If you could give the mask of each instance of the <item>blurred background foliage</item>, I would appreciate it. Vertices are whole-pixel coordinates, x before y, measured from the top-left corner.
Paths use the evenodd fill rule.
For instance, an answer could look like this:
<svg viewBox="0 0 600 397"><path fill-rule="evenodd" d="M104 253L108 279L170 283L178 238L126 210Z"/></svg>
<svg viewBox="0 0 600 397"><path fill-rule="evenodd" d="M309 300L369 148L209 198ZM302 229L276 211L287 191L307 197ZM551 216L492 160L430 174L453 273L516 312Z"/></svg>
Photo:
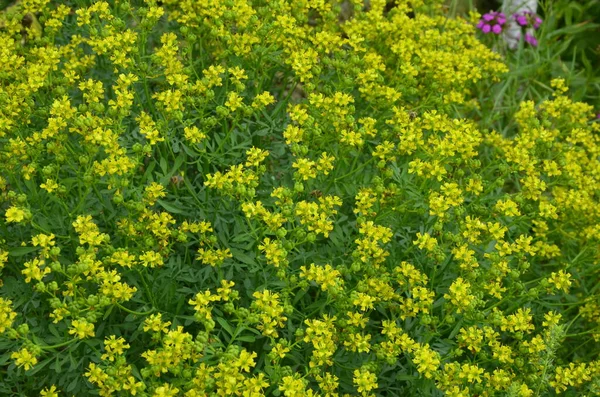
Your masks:
<svg viewBox="0 0 600 397"><path fill-rule="evenodd" d="M568 81L573 99L586 101L594 106L600 114L600 0L579 1L567 0L539 0L538 5L538 14L545 20L539 33L540 45L535 51L524 58L522 53L507 54L507 63L511 69L511 74L520 82L531 82L530 87L520 87L520 99L538 99L540 91L548 93L544 86L553 77L565 77ZM476 11L482 14L492 10L501 10L503 1L497 0L448 0L447 4L450 14L458 16L468 16L469 12Z"/></svg>

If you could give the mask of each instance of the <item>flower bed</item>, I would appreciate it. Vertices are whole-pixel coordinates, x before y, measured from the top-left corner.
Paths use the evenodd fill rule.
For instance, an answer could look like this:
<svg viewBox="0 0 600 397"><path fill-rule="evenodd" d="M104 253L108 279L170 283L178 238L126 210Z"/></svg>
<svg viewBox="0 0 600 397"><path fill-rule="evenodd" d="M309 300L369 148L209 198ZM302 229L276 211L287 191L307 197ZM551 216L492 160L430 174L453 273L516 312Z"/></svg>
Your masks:
<svg viewBox="0 0 600 397"><path fill-rule="evenodd" d="M405 396L409 395L488 396L592 395L600 393L600 279L599 127L592 106L571 99L565 79L553 78L541 99L512 102L497 91L512 66L479 40L487 31L499 34L507 16L452 18L440 1L367 2L208 0L58 2L22 0L0 15L0 212L0 394L10 396L124 395L145 396ZM540 24L534 15L519 15L513 21L537 28ZM538 51L532 45L517 51Z"/></svg>

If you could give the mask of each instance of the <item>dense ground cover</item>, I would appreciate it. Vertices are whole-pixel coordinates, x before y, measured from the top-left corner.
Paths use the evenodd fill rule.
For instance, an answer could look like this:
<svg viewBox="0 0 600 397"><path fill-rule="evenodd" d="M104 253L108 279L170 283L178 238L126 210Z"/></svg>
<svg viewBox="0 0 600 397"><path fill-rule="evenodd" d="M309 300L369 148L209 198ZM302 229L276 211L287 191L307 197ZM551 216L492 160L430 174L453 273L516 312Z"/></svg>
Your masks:
<svg viewBox="0 0 600 397"><path fill-rule="evenodd" d="M586 71L582 54L569 67L557 35L542 25L536 33L537 47L523 40L515 51L504 47L500 36L483 33L478 14L457 17L440 1L349 1L258 0L68 1L29 0L16 3L0 15L0 344L0 394L10 396L130 395L139 396L344 396L489 396L596 395L600 393L600 247L600 126L592 106L598 77Z"/></svg>

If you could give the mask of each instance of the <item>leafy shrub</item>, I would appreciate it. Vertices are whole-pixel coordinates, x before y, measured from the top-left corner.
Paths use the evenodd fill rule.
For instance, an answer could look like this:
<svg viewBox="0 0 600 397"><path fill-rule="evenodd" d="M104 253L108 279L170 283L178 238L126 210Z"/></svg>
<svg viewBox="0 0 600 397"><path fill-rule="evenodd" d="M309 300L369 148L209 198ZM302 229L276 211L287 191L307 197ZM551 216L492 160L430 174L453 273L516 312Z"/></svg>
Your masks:
<svg viewBox="0 0 600 397"><path fill-rule="evenodd" d="M211 0L57 2L24 0L5 10L1 17L0 174L3 221L0 225L0 392L4 395L260 396L351 395L506 395L599 394L599 340L600 139L591 106L568 99L566 81L554 78L540 101L504 102L490 96L510 71L503 59L478 40L474 18L448 18L440 1L363 2Z"/></svg>

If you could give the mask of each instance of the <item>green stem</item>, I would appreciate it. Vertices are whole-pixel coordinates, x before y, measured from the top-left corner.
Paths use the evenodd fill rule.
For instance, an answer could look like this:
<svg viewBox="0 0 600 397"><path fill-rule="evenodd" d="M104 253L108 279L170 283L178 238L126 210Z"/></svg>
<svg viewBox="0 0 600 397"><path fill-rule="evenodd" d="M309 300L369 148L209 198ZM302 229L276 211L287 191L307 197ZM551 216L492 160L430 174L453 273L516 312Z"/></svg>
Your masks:
<svg viewBox="0 0 600 397"><path fill-rule="evenodd" d="M157 307L156 306L156 303L149 287L142 272L138 268L137 270L138 274L139 274L141 279L144 286L144 288L148 297L148 298L152 304L153 308Z"/></svg>
<svg viewBox="0 0 600 397"><path fill-rule="evenodd" d="M82 206L88 201L86 199L89 194L90 194L92 190L91 187L88 186L86 190L85 194L81 195L80 200L76 207L73 211L70 212L70 215L74 216L77 215Z"/></svg>
<svg viewBox="0 0 600 397"><path fill-rule="evenodd" d="M72 344L72 343L77 341L79 339L73 338L75 339L71 339L64 342L52 345L39 345L37 346L44 350L51 350L66 346Z"/></svg>
<svg viewBox="0 0 600 397"><path fill-rule="evenodd" d="M60 238L67 239L71 238L69 236L61 235L57 234L47 230L34 222L35 221L31 220L31 226L35 229L44 233L48 235L53 234L57 237Z"/></svg>
<svg viewBox="0 0 600 397"><path fill-rule="evenodd" d="M121 309L131 314L142 316L145 316L152 313L156 311L156 309L154 308L146 312L140 312L128 309L120 304L118 303L116 303L116 307L117 306Z"/></svg>
<svg viewBox="0 0 600 397"><path fill-rule="evenodd" d="M214 152L217 154L221 154L221 150L223 147L225 143L229 138L232 132L237 126L238 123L237 118L236 120L232 122L231 128L228 128L224 138L221 141L218 146L216 151Z"/></svg>
<svg viewBox="0 0 600 397"><path fill-rule="evenodd" d="M567 334L564 336L565 338L570 337L575 337L592 333L596 333L596 332L600 333L600 327L596 327L596 328L586 331L574 334Z"/></svg>
<svg viewBox="0 0 600 397"><path fill-rule="evenodd" d="M248 217L244 216L249 227L251 231L252 236L253 236L256 241L259 241L259 238L257 232L256 234L256 230L254 227L252 223Z"/></svg>

